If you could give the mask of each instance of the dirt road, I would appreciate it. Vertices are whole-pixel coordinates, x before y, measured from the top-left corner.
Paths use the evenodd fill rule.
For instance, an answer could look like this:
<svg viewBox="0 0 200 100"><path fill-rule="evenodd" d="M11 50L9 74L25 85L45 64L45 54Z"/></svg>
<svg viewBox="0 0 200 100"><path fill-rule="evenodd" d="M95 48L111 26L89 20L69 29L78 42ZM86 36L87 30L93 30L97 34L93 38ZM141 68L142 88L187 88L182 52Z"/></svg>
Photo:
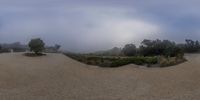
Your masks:
<svg viewBox="0 0 200 100"><path fill-rule="evenodd" d="M199 100L200 96L200 54L191 54L186 56L189 61L179 65L166 68L136 68L139 66L133 65L128 65L123 67L117 68L101 68L93 66L89 66L75 61L61 54L49 54L43 57L26 57L19 53L12 53L8 54L0 54L0 100Z"/></svg>

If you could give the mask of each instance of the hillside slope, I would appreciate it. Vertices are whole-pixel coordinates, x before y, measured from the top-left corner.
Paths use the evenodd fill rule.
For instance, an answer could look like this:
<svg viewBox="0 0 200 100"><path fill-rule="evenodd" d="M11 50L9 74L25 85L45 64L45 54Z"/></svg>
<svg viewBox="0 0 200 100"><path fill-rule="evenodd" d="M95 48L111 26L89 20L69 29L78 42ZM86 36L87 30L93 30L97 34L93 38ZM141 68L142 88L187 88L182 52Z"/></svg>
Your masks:
<svg viewBox="0 0 200 100"><path fill-rule="evenodd" d="M33 58L24 56L20 53L13 53L9 54L0 54L0 100L198 100L200 97L200 54L194 54L186 55L186 57L189 61L179 65L166 68L136 68L136 65L128 65L123 67L117 68L101 68L93 66L89 66L78 62L71 59L61 54L49 54L43 57L35 57Z"/></svg>

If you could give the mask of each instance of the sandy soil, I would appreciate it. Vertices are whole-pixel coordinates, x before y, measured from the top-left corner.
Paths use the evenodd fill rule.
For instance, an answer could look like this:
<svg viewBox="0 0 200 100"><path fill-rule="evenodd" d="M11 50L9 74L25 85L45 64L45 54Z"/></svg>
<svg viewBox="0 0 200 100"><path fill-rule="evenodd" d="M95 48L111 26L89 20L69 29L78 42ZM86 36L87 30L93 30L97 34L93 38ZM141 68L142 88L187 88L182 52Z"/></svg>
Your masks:
<svg viewBox="0 0 200 100"><path fill-rule="evenodd" d="M24 56L20 53L14 53L10 54L0 54L0 100L199 100L200 96L200 54L191 54L186 56L189 61L179 65L171 67L165 68L151 68L151 69L140 67L142 68L136 68L139 66L133 65L128 65L123 67L117 68L101 68L93 66L89 66L75 61L63 55L59 54L49 54L44 57L35 57L33 58Z"/></svg>

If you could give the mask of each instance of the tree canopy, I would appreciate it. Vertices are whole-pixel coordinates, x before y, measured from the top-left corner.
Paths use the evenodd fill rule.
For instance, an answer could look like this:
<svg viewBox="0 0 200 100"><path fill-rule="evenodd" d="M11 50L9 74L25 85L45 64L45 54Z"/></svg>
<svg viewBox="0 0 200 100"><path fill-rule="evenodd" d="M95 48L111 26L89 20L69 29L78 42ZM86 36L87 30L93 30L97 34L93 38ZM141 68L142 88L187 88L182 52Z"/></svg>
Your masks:
<svg viewBox="0 0 200 100"><path fill-rule="evenodd" d="M137 52L136 47L134 44L129 44L125 45L125 46L122 50L122 52L125 54L123 55L130 56L135 56Z"/></svg>
<svg viewBox="0 0 200 100"><path fill-rule="evenodd" d="M37 39L32 39L29 43L30 50L34 52L36 53L34 54L39 54L40 53L44 50L45 46L45 43L43 42L44 41L39 38L35 38Z"/></svg>

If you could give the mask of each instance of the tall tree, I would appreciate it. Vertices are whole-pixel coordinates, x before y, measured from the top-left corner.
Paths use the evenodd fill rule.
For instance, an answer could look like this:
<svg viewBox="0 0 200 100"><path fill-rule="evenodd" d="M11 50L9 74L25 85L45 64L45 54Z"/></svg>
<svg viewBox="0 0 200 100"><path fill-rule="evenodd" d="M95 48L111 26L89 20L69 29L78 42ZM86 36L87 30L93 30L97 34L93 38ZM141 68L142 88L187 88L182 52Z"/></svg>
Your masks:
<svg viewBox="0 0 200 100"><path fill-rule="evenodd" d="M123 53L127 56L135 56L137 52L136 47L134 44L127 44L127 46L126 44L122 50Z"/></svg>

